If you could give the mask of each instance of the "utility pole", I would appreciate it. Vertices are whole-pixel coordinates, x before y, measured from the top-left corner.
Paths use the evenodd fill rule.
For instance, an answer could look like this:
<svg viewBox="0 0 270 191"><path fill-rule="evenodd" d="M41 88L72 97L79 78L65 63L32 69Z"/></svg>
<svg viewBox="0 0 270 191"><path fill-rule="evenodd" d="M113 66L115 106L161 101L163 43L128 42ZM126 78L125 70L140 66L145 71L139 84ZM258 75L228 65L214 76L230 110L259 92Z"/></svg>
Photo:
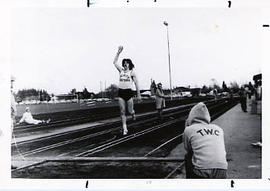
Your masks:
<svg viewBox="0 0 270 191"><path fill-rule="evenodd" d="M171 101L172 99L172 84L171 75L171 71L170 56L170 52L169 37L168 24L165 20L163 24L166 26L167 30L167 37L168 51L168 56L169 70L169 75L170 87L170 91Z"/></svg>

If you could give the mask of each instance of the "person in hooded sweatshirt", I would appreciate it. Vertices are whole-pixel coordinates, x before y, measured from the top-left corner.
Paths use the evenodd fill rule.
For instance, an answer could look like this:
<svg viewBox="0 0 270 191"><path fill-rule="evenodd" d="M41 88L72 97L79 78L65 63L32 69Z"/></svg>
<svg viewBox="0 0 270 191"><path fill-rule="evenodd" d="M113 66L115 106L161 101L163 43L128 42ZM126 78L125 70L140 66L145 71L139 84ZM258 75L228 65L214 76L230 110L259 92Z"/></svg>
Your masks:
<svg viewBox="0 0 270 191"><path fill-rule="evenodd" d="M227 169L228 165L226 159L226 154L224 140L224 134L222 129L218 126L210 123L211 120L209 112L205 104L200 102L192 108L186 121L186 127L184 131L183 137L184 147L186 151L186 178L216 178L223 179L227 177Z"/></svg>

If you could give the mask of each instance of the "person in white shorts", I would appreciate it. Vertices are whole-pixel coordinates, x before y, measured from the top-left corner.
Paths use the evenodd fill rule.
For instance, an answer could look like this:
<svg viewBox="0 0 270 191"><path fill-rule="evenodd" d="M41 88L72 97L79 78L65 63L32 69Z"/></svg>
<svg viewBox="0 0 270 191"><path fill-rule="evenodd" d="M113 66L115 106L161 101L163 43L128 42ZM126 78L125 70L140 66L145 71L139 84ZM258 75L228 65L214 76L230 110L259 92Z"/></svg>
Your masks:
<svg viewBox="0 0 270 191"><path fill-rule="evenodd" d="M47 121L43 120L38 120L34 119L30 111L30 108L28 107L26 107L25 112L19 122L19 124L24 122L28 124L33 124L37 125L35 124L45 123L49 123L50 121L50 119L46 120Z"/></svg>
<svg viewBox="0 0 270 191"><path fill-rule="evenodd" d="M113 63L118 71L119 71L119 87L118 91L119 103L121 119L122 121L123 133L125 136L128 132L126 121L126 104L128 107L128 111L132 116L132 117L135 121L135 112L133 108L134 103L133 102L133 98L132 100L133 94L132 87L134 81L134 85L135 83L137 94L137 98L140 102L141 100L141 96L138 81L135 73L133 70L134 66L131 60L132 59L123 59L122 62L122 67L117 64L118 59L121 52L122 52L123 48L122 46L119 46L118 50Z"/></svg>

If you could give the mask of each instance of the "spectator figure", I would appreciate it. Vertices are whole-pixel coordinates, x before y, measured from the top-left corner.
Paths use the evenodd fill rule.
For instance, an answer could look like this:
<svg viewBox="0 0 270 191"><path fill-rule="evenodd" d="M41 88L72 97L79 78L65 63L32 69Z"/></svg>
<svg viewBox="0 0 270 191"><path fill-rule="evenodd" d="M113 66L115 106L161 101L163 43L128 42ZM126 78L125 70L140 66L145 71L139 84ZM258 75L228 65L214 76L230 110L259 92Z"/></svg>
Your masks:
<svg viewBox="0 0 270 191"><path fill-rule="evenodd" d="M257 96L258 98L257 94L258 96L256 89L257 91L256 83L254 87L254 88L252 92L253 92L252 96L250 96L251 103L250 106L251 104L251 109L250 113L253 114L257 114Z"/></svg>
<svg viewBox="0 0 270 191"><path fill-rule="evenodd" d="M230 88L228 91L229 95L228 93L228 98L232 99L234 97L233 92Z"/></svg>
<svg viewBox="0 0 270 191"><path fill-rule="evenodd" d="M256 87L256 96L257 110L257 114L259 114L261 118L261 110L262 94L262 82L260 79L259 81L255 81Z"/></svg>
<svg viewBox="0 0 270 191"><path fill-rule="evenodd" d="M261 74L260 77L261 78L256 79L254 75L253 79L255 84L254 86L255 94L255 100L252 101L254 101L252 105L251 113L255 114L259 114L261 118L261 107L262 91L262 87ZM262 146L262 140L259 141L254 143L251 143L252 146L261 148ZM260 75L255 75L258 77Z"/></svg>
<svg viewBox="0 0 270 191"><path fill-rule="evenodd" d="M123 131L123 135L126 135L128 132L126 121L126 104L128 108L128 112L132 115L133 120L137 119L136 118L135 115L133 99L132 100L133 95L132 86L134 81L136 87L137 93L137 98L140 102L141 101L141 97L140 92L138 81L135 73L133 70L134 66L131 60L132 59L123 59L122 62L122 67L117 64L118 59L121 52L122 52L123 48L122 46L119 46L118 51L116 55L113 63L118 71L119 71L119 88L118 93L120 110L122 123Z"/></svg>
<svg viewBox="0 0 270 191"><path fill-rule="evenodd" d="M216 102L217 100L217 93L218 95L217 89L214 89L213 92L214 98Z"/></svg>
<svg viewBox="0 0 270 191"><path fill-rule="evenodd" d="M208 109L204 103L200 102L192 108L186 121L186 125L183 137L184 147L186 151L186 178L217 178L221 179L226 178L227 168L226 154L224 140L224 134L222 129L218 126L210 123L211 118Z"/></svg>
<svg viewBox="0 0 270 191"><path fill-rule="evenodd" d="M166 105L165 104L165 100L166 96L165 96L162 88L162 84L160 83L157 84L157 85L155 97L156 97L156 107L158 114L158 122L161 123L163 119L162 112L163 114L163 107L164 109Z"/></svg>
<svg viewBox="0 0 270 191"><path fill-rule="evenodd" d="M249 82L248 87L248 93L247 94L249 99L252 99L250 98L257 93L255 92L256 90L254 87L251 82Z"/></svg>
<svg viewBox="0 0 270 191"><path fill-rule="evenodd" d="M152 96L154 96L156 93L157 86L156 85L155 80L153 80L150 87L151 95Z"/></svg>
<svg viewBox="0 0 270 191"><path fill-rule="evenodd" d="M241 87L239 94L240 95L240 99L241 107L243 112L247 112L247 94L245 89L243 88L245 87Z"/></svg>
<svg viewBox="0 0 270 191"><path fill-rule="evenodd" d="M256 100L261 101L262 97L262 82L261 81L257 81L256 84Z"/></svg>
<svg viewBox="0 0 270 191"><path fill-rule="evenodd" d="M13 91L15 79L12 75L11 78L11 111L12 127L13 130L14 124L16 124L16 122L15 117L17 113L16 104L14 93Z"/></svg>
<svg viewBox="0 0 270 191"><path fill-rule="evenodd" d="M50 119L46 120L47 121L43 120L38 120L34 119L30 111L30 108L28 107L26 107L25 112L19 122L19 124L24 122L28 124L33 124L37 125L35 124L45 123L49 123L50 121Z"/></svg>

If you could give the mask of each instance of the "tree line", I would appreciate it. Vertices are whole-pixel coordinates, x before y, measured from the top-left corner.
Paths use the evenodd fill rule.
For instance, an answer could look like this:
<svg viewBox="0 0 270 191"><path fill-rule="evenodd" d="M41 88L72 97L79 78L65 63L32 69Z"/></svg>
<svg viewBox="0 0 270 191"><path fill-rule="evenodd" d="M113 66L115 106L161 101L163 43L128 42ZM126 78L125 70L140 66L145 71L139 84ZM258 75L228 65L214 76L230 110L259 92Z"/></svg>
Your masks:
<svg viewBox="0 0 270 191"><path fill-rule="evenodd" d="M17 102L20 102L26 99L33 100L33 99L41 101L50 101L51 99L51 97L46 90L40 90L32 88L33 89L25 89L19 90L16 94L16 98Z"/></svg>
<svg viewBox="0 0 270 191"><path fill-rule="evenodd" d="M78 91L74 88L69 92L66 94L72 97L72 95L78 99L102 98L106 97L107 98L113 99L117 97L118 87L116 84L112 84L104 90L97 93L89 92L87 88L85 86L82 91ZM24 89L20 90L15 94L17 103L18 102L20 102L24 100L29 100L50 101L53 96L54 98L54 94L50 94L45 90L41 90L32 88L30 89ZM202 94L203 93L207 93L215 89L218 92L222 92L222 91L234 93L238 92L240 88L237 82L231 82L229 88L223 80L222 86L220 87L217 83L213 83L213 85L212 86L208 86L204 85L201 89ZM173 90L177 88L177 87L173 89Z"/></svg>

